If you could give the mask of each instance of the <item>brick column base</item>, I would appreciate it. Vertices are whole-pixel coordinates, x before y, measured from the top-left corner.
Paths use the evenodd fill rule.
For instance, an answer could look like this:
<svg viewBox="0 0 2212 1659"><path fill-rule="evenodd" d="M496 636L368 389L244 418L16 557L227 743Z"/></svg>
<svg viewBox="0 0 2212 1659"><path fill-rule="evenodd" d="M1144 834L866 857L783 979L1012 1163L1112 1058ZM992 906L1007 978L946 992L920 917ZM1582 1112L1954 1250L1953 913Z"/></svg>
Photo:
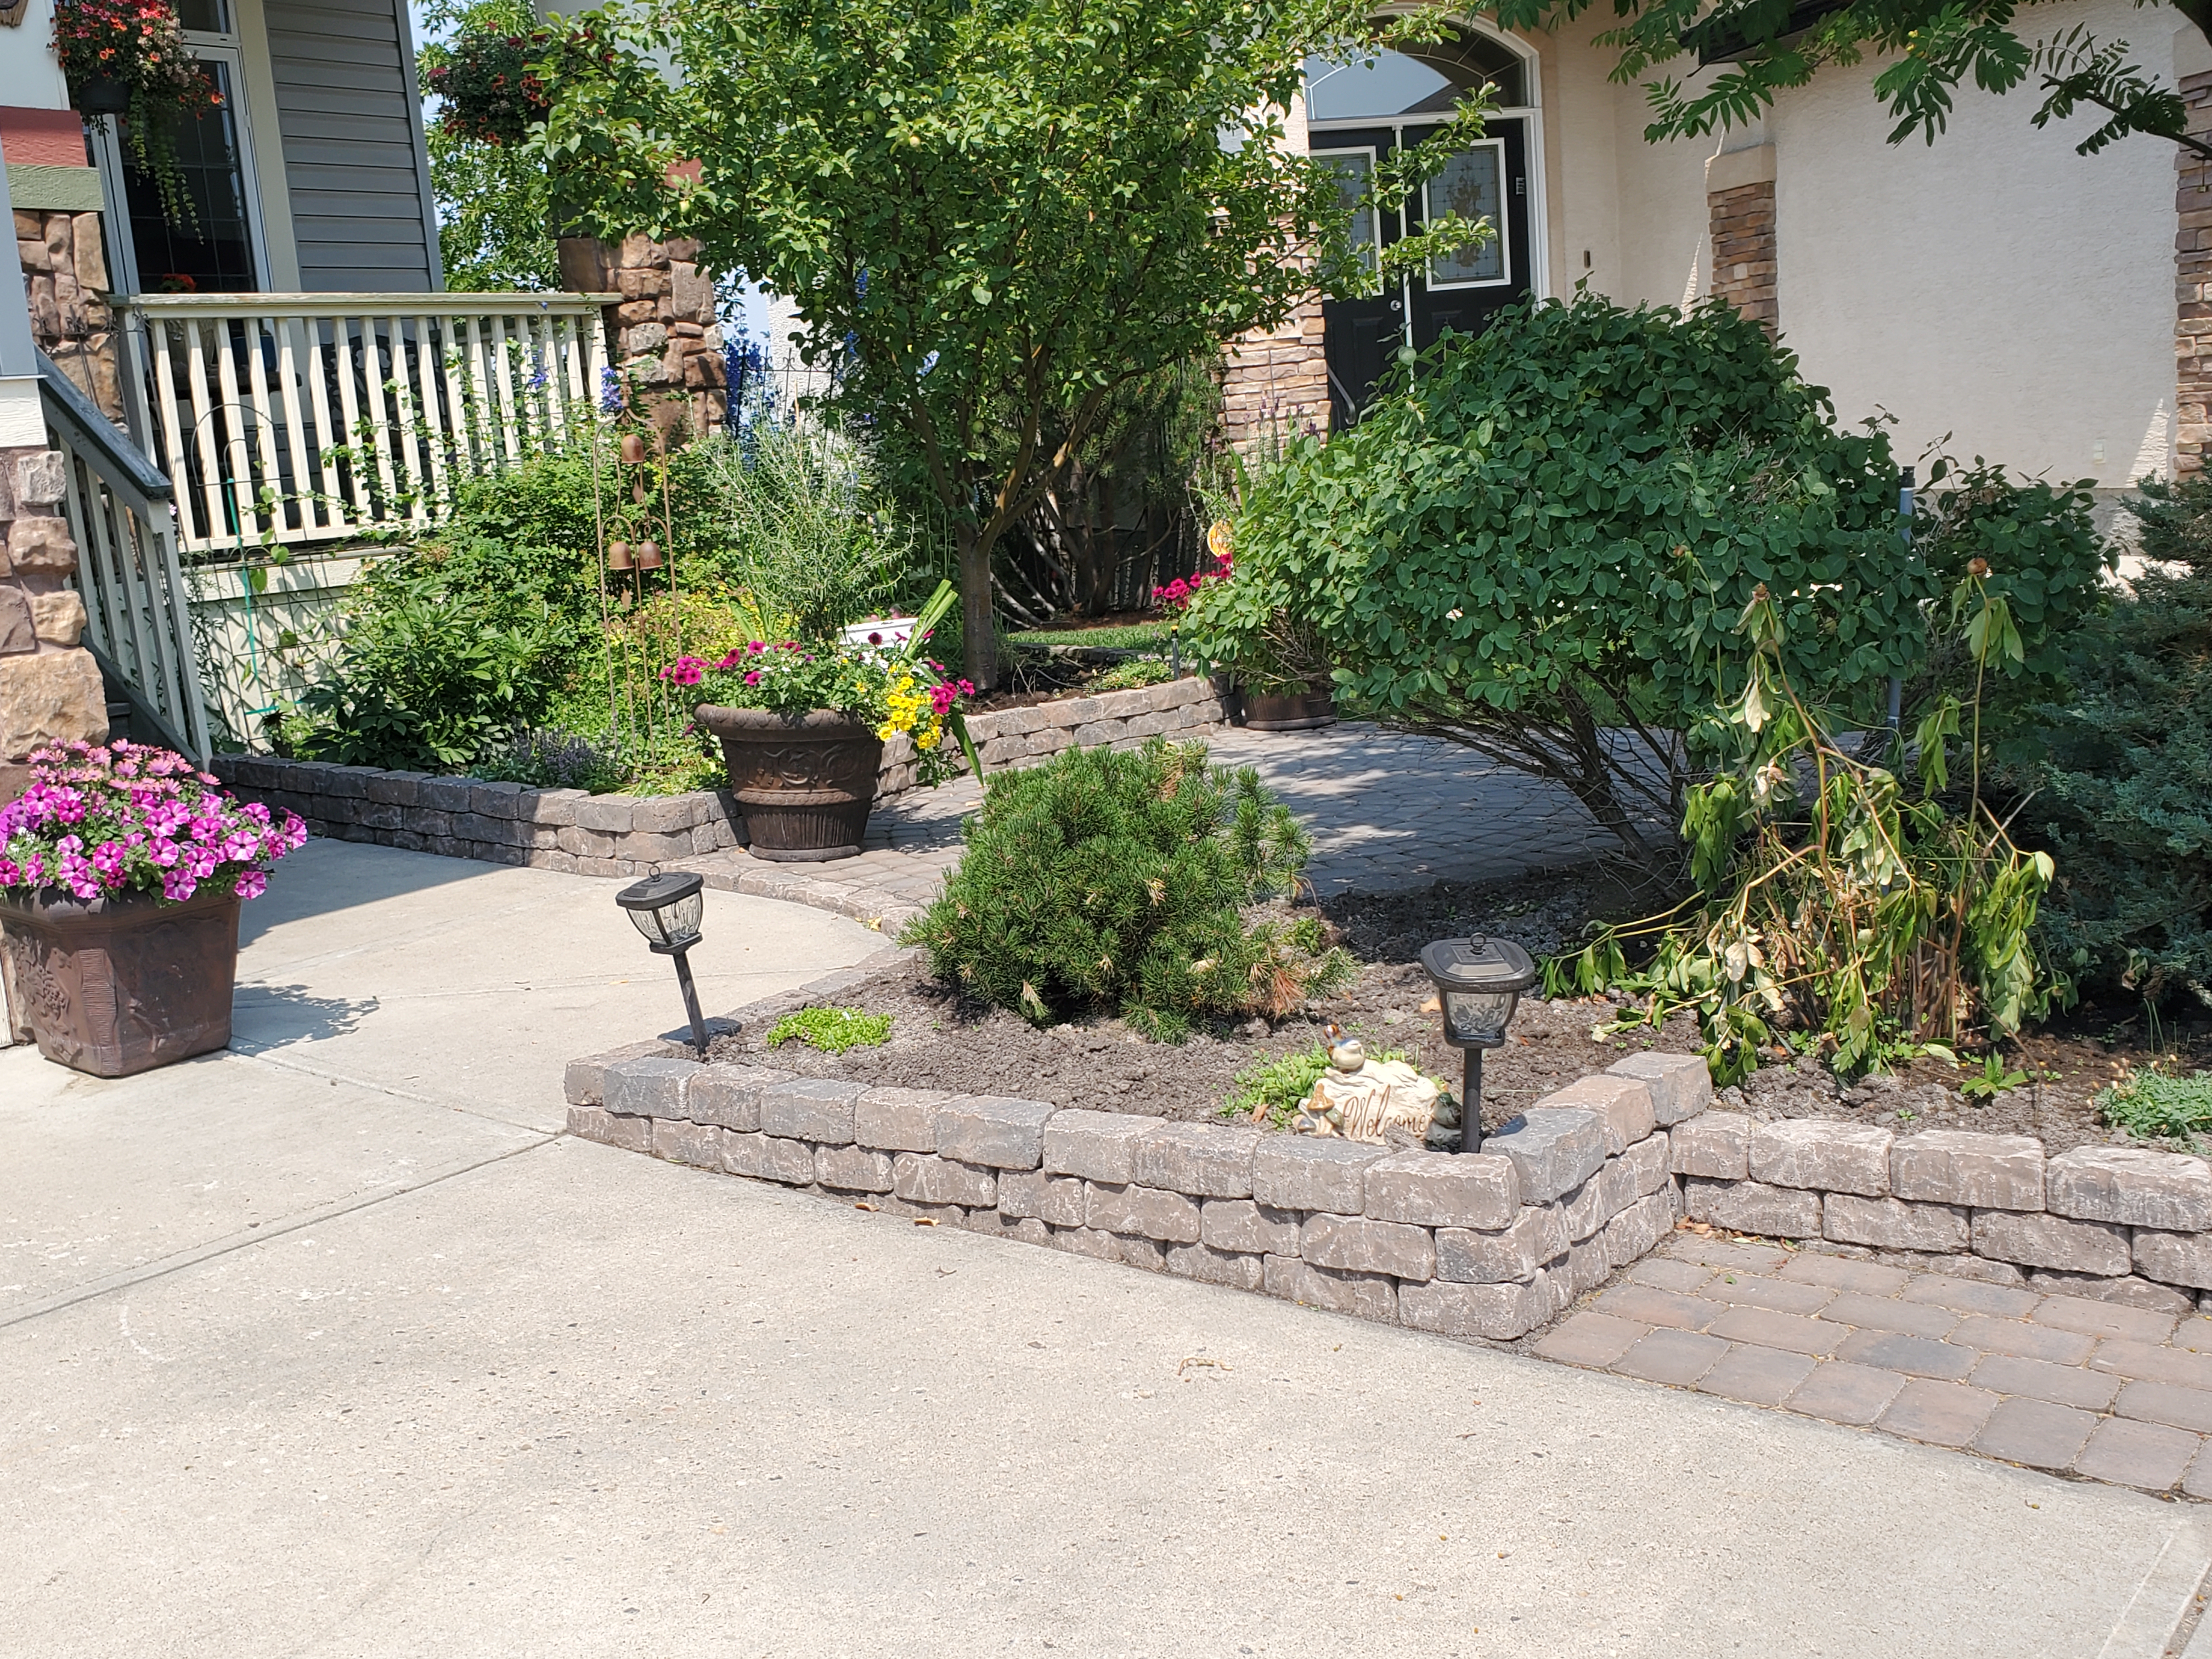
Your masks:
<svg viewBox="0 0 2212 1659"><path fill-rule="evenodd" d="M2208 445L2212 440L2212 163L2183 149L2177 154L2176 318L2176 439L2173 453L2176 474L2184 477L2203 471ZM2212 70L2184 77L2179 86L2187 111L2186 131L2201 137L2212 131Z"/></svg>
<svg viewBox="0 0 2212 1659"><path fill-rule="evenodd" d="M1225 346L1221 361L1224 434L1239 449L1306 432L1324 434L1329 428L1330 413L1322 308L1316 301L1308 304L1274 331L1250 332Z"/></svg>
<svg viewBox="0 0 2212 1659"><path fill-rule="evenodd" d="M1712 251L1710 294L1729 301L1741 314L1762 323L1771 335L1778 331L1774 182L1770 178L1707 192Z"/></svg>

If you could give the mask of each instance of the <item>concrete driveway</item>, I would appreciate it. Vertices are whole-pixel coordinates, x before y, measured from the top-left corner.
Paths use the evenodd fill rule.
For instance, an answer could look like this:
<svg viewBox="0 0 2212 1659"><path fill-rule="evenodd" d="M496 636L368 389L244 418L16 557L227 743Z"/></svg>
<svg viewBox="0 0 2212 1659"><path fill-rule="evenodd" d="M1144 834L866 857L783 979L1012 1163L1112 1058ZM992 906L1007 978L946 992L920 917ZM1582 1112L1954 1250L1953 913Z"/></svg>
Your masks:
<svg viewBox="0 0 2212 1659"><path fill-rule="evenodd" d="M1818 1424L842 1206L556 1136L561 1060L670 1024L676 998L598 882L317 843L260 900L242 969L240 1052L117 1084L76 1078L17 1049L0 1060L0 1656L608 1656L946 1654L1576 1656L2151 1659L2165 1650L2212 1557L2203 1511ZM855 923L765 901L712 894L701 972L722 1007L857 959L883 942Z"/></svg>

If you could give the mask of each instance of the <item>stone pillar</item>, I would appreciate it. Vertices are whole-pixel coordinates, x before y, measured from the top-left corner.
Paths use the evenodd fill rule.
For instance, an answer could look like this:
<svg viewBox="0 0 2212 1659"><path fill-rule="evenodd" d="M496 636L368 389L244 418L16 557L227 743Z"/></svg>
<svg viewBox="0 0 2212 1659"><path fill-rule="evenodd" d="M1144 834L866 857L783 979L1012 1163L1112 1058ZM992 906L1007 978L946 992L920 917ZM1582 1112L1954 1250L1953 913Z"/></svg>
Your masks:
<svg viewBox="0 0 2212 1659"><path fill-rule="evenodd" d="M1225 438L1240 449L1303 433L1326 434L1331 423L1322 306L1313 300L1274 331L1255 331L1228 344L1222 356L1223 426Z"/></svg>
<svg viewBox="0 0 2212 1659"><path fill-rule="evenodd" d="M2203 471L2208 446L2212 446L2212 162L2183 149L2177 153L2176 319L2176 440L2172 453L2177 477L2186 477ZM2212 135L2212 70L2180 77L2178 87L2186 108L2186 131L2199 137Z"/></svg>
<svg viewBox="0 0 2212 1659"><path fill-rule="evenodd" d="M1741 314L1763 323L1770 335L1778 333L1774 146L1768 142L1722 153L1707 163L1706 177L1711 246L1710 295L1728 300Z"/></svg>
<svg viewBox="0 0 2212 1659"><path fill-rule="evenodd" d="M697 265L698 242L686 239L659 243L641 234L627 237L617 250L589 237L562 238L560 246L563 283L578 291L618 293L622 299L606 309L609 362L651 402L655 422L669 428L685 422L694 435L718 428L726 410L726 374L714 283Z"/></svg>
<svg viewBox="0 0 2212 1659"><path fill-rule="evenodd" d="M111 420L122 423L125 415L120 382L119 343L111 308L98 296L110 289L100 213L15 209L13 217L35 342Z"/></svg>
<svg viewBox="0 0 2212 1659"><path fill-rule="evenodd" d="M55 741L106 741L109 731L101 675L90 653L79 644L87 617L78 593L63 585L76 565L76 550L60 508L66 480L61 455L41 448L0 448L0 525L5 525L4 547L0 547L0 803L13 799L28 785L26 756L38 747Z"/></svg>

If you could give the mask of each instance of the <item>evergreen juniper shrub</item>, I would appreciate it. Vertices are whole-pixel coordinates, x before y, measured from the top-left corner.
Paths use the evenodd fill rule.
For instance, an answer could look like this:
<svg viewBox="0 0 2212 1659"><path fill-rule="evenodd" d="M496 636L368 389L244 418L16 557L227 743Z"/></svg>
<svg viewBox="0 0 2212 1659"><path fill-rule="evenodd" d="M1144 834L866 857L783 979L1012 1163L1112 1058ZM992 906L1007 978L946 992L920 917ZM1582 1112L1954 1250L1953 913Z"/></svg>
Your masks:
<svg viewBox="0 0 2212 1659"><path fill-rule="evenodd" d="M966 854L942 896L908 929L904 941L926 949L936 977L978 1000L1015 1011L1041 1027L1085 1012L1119 1012L1148 1036L1179 1042L1196 1018L1283 1014L1350 979L1352 965L1316 919L1246 921L1243 908L1294 890L1311 843L1287 809L1269 797L1255 771L1209 766L1206 745L1153 739L1137 752L1073 749L1038 768L994 775L981 810L965 825Z"/></svg>

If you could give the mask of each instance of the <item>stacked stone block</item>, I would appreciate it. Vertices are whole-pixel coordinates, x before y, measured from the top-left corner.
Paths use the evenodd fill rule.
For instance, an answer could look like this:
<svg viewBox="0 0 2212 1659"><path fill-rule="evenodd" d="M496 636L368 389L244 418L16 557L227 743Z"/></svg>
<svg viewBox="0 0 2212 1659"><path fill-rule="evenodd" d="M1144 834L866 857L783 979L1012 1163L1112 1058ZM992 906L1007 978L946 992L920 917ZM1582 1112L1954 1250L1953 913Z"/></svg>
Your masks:
<svg viewBox="0 0 2212 1659"><path fill-rule="evenodd" d="M563 238L559 244L563 282L576 291L619 295L605 313L611 362L621 374L642 392L653 420L674 438L716 429L726 410L726 374L713 280L697 264L700 243L686 238L661 242L637 234L614 247L586 237Z"/></svg>
<svg viewBox="0 0 2212 1659"><path fill-rule="evenodd" d="M41 744L58 741L104 741L107 735L106 704L99 668L80 642L87 617L80 596L65 583L76 568L77 550L62 507L67 483L64 458L57 452L27 447L0 449L0 804L13 799L28 784L24 757Z"/></svg>
<svg viewBox="0 0 2212 1659"><path fill-rule="evenodd" d="M1766 1237L1814 1238L1918 1257L1977 1258L2022 1281L2050 1289L2179 1309L2212 1286L2212 1169L2203 1158L2126 1146L2081 1146L2052 1158L2035 1138L1938 1129L1899 1138L1885 1128L1816 1118L1759 1124L1740 1114L1711 1111L1675 1134L1671 1146L1671 1170L1684 1182L1684 1210L1691 1218Z"/></svg>
<svg viewBox="0 0 2212 1659"><path fill-rule="evenodd" d="M1672 1228L1680 1206L1668 1138L1705 1110L1711 1088L1701 1057L1643 1054L1552 1097L1468 1156L1272 1134L1252 1128L1054 1108L1046 1103L795 1078L766 1068L696 1063L657 1044L573 1062L566 1080L572 1133L700 1167L857 1199L875 1207L1446 1334L1505 1340L1525 1334L1647 1250Z"/></svg>
<svg viewBox="0 0 2212 1659"><path fill-rule="evenodd" d="M968 729L987 769L1035 764L1071 747L1136 748L1155 735L1179 741L1200 736L1205 727L1224 722L1227 715L1218 687L1205 678L1182 678L1153 686L979 714L968 718ZM878 785L878 799L919 786L917 761L911 738L902 735L887 744ZM955 769L965 771L964 759Z"/></svg>
<svg viewBox="0 0 2212 1659"><path fill-rule="evenodd" d="M741 818L725 791L643 798L531 788L519 784L231 754L214 759L216 775L241 796L298 813L313 835L492 862L601 876L635 876L744 844ZM979 715L969 725L988 768L1031 764L1071 746L1134 747L1154 735L1186 738L1223 719L1221 700L1209 681L1188 678L1151 687ZM878 787L879 799L916 786L913 750L903 738L887 748ZM54 628L82 627L82 609L70 594L48 601ZM6 589L0 586L0 653L10 650Z"/></svg>
<svg viewBox="0 0 2212 1659"><path fill-rule="evenodd" d="M1238 448L1261 447L1296 435L1327 434L1331 423L1322 312L1319 301L1308 301L1276 329L1250 331L1224 347L1221 365L1224 434Z"/></svg>
<svg viewBox="0 0 2212 1659"><path fill-rule="evenodd" d="M110 288L100 214L94 212L15 210L13 216L34 340L106 416L120 424L125 418L119 368L119 342L112 311L101 297Z"/></svg>

